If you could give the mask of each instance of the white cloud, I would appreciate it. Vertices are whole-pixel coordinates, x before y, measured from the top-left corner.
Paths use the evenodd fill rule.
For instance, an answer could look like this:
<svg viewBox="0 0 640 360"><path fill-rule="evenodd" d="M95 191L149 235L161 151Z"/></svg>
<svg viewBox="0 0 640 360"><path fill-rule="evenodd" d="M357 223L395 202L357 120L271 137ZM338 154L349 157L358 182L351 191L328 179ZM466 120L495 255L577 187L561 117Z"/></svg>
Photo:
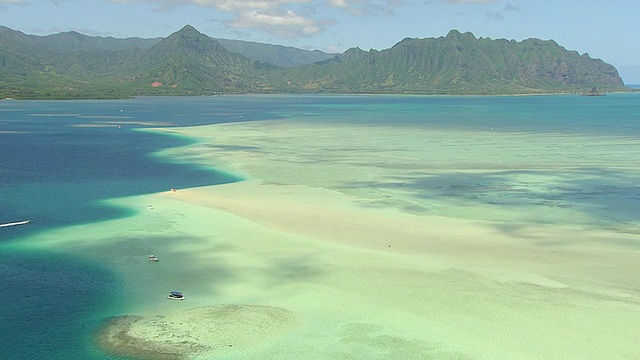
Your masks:
<svg viewBox="0 0 640 360"><path fill-rule="evenodd" d="M266 11L271 11L276 9L280 9L284 6L288 6L292 4L307 3L311 2L311 0L187 0L186 2L190 2L194 4L205 6L210 6L225 11L234 12L253 11L257 10Z"/></svg>
<svg viewBox="0 0 640 360"><path fill-rule="evenodd" d="M312 3L315 0L107 0L114 2L126 3L131 2L144 2L157 4L160 10L182 5L193 5L201 7L215 9L230 14L230 19L221 20L225 25L238 29L257 29L274 35L287 37L300 36L310 36L321 32L325 29L320 25L320 21L298 10L301 5Z"/></svg>
<svg viewBox="0 0 640 360"><path fill-rule="evenodd" d="M237 13L235 18L225 24L237 28L251 28L261 30L282 37L301 37L311 36L319 33L324 30L316 20L301 16L290 10L280 13L267 13L260 10L253 10L251 11L244 11Z"/></svg>
<svg viewBox="0 0 640 360"><path fill-rule="evenodd" d="M228 26L237 29L257 29L274 35L291 37L310 36L321 33L325 30L325 26L337 22L333 19L321 18L317 16L321 8L329 8L338 9L355 17L393 15L393 8L404 4L406 0L106 0L121 3L144 2L158 5L158 10L166 10L176 6L191 5L219 10L230 15L229 19L219 19Z"/></svg>
<svg viewBox="0 0 640 360"><path fill-rule="evenodd" d="M307 37L320 33L325 30L320 24L318 20L295 9L296 5L309 3L312 0L191 0L199 5L211 6L217 9L230 13L232 16L231 20L224 21L225 24L236 29L257 29L277 36L286 37Z"/></svg>
<svg viewBox="0 0 640 360"><path fill-rule="evenodd" d="M500 0L445 0L450 3L455 3L459 4L464 3L495 3L499 1Z"/></svg>
<svg viewBox="0 0 640 360"><path fill-rule="evenodd" d="M232 12L248 10L261 10L265 11L282 8L284 6L295 4L311 3L314 0L109 0L107 1L123 3L142 2L155 3L164 6L171 5L175 6L182 5L193 5L214 8L219 10Z"/></svg>
<svg viewBox="0 0 640 360"><path fill-rule="evenodd" d="M379 1L367 0L325 0L325 4L330 7L339 9L355 16L369 16L390 15L394 15L393 7L404 5L404 0L383 0Z"/></svg>

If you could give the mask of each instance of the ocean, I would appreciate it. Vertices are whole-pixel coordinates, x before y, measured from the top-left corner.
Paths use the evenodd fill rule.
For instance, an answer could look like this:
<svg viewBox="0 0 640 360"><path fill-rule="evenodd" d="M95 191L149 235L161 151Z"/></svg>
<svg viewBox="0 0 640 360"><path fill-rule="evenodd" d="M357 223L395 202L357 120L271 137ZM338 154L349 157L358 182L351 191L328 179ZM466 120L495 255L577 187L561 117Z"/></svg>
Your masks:
<svg viewBox="0 0 640 360"><path fill-rule="evenodd" d="M463 178L443 178L419 185L441 196L438 200L454 204L462 199L479 207L508 205L513 203L558 204L590 214L597 222L583 225L629 232L638 231L640 220L640 168L632 159L640 159L640 149L634 146L640 135L640 93L626 93L595 97L572 95L536 96L486 96L287 95L145 98L118 100L55 101L0 101L0 224L30 219L30 224L0 228L0 285L5 296L0 298L0 359L118 359L95 348L94 339L96 330L108 317L122 315L122 279L100 264L100 253L94 258L80 258L66 253L46 252L28 245L56 229L131 216L130 210L104 205L103 200L184 188L241 181L240 177L214 169L174 162L156 155L159 150L192 144L191 139L137 131L141 128L186 126L272 119L374 126L417 127L468 133L489 131L496 134L495 141L483 146L500 148L500 133L518 133L540 137L540 152L545 153L545 139L564 135L611 139L612 146L600 149L587 144L579 144L570 153L581 161L575 174L568 174L565 185L551 188L533 182L511 183L507 174L497 183L465 174ZM546 154L552 163L571 163L567 153ZM451 154L452 158L475 159L483 154L474 153L474 143L468 145L469 155ZM520 176L533 179L535 174L524 172Z"/></svg>

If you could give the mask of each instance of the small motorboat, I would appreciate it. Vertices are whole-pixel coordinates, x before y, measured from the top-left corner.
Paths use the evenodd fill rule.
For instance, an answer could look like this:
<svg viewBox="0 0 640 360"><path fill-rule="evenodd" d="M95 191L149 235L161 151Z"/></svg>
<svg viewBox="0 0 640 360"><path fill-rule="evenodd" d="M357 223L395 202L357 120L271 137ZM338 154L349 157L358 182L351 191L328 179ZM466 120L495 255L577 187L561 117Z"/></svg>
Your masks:
<svg viewBox="0 0 640 360"><path fill-rule="evenodd" d="M148 260L152 262L156 262L159 261L159 257L158 259L155 255L151 254L150 256L149 254Z"/></svg>
<svg viewBox="0 0 640 360"><path fill-rule="evenodd" d="M185 298L185 297L182 292L176 291L171 291L167 297L167 299L174 300L184 300Z"/></svg>

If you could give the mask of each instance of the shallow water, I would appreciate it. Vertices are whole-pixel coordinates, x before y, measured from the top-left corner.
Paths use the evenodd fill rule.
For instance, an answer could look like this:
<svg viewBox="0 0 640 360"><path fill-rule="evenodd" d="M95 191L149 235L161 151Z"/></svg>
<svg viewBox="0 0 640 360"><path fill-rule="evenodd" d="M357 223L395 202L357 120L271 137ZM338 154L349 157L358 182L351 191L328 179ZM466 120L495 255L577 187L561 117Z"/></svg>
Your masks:
<svg viewBox="0 0 640 360"><path fill-rule="evenodd" d="M237 181L238 177L199 166L195 159L189 167L153 154L162 149L190 144L187 139L140 132L133 129L154 126L189 126L213 123L283 119L282 135L264 140L272 145L278 141L298 151L289 155L323 185L322 173L314 173L312 169L331 169L327 176L339 176L338 168L349 172L349 146L371 146L372 140L386 142L385 151L397 146L403 164L415 162L415 167L394 169L387 152L379 164L372 148L370 174L364 174L361 181L335 184L340 191L365 193L373 199L369 206L392 206L407 212L433 214L455 218L571 225L597 230L606 229L635 234L640 224L640 169L636 163L640 156L640 94L613 94L602 97L560 96L480 97L357 96L242 96L199 98L148 98L112 101L0 101L0 223L32 218L32 224L0 229L0 276L2 288L13 296L0 299L0 314L10 325L0 330L0 346L10 358L107 359L111 357L94 348L92 337L100 322L129 305L113 300L126 295L122 278L99 260L79 251L74 254L51 253L33 245L56 230L135 215L132 209L105 204L102 200L183 188ZM331 138L333 147L341 127L367 126L362 138L344 138L344 147L322 154L304 148L324 137ZM286 131L322 124L315 138L296 145ZM106 252L124 257L116 243L103 245ZM616 245L638 250L637 242ZM144 256L148 245L135 250ZM417 129L412 135L407 135L407 129ZM421 136L428 130L431 138Z"/></svg>

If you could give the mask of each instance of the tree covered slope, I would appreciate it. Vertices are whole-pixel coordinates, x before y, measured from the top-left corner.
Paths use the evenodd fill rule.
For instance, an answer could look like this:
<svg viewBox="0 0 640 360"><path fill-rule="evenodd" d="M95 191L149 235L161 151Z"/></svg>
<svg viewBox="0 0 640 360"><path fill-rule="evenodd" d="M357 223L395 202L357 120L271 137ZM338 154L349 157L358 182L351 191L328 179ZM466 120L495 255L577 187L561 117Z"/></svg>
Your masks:
<svg viewBox="0 0 640 360"><path fill-rule="evenodd" d="M446 36L437 38L405 39L388 49L365 51L355 48L338 55L274 45L211 38L188 25L166 38L148 39L133 38L121 39L88 36L73 32L42 36L28 35L0 26L0 96L18 98L106 98L145 95L207 95L223 93L304 92L361 93L474 94L503 94L585 92L595 88L601 91L627 91L615 67L598 60L567 50L553 41L530 39L520 42L501 39L476 38L473 34L453 30Z"/></svg>

